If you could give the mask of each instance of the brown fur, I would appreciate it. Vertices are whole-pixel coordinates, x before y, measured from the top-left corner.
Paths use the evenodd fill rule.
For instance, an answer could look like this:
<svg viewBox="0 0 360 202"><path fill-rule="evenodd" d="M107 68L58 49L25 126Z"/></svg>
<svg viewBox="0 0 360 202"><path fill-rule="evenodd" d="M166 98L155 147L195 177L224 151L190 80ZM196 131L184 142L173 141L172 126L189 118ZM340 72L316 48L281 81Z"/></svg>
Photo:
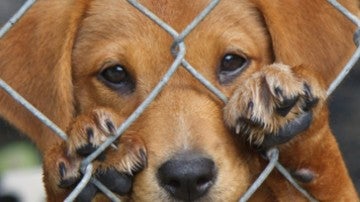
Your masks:
<svg viewBox="0 0 360 202"><path fill-rule="evenodd" d="M125 1L117 0L72 0L51 1L39 0L30 10L0 42L0 76L61 128L68 132L70 141L65 144L31 114L6 94L0 90L0 115L26 133L35 143L44 156L44 178L49 201L58 201L66 197L70 190L64 190L57 187L59 179L58 161L67 162L77 176L79 157L74 154L73 148L86 138L84 128L88 124L95 127L98 132L94 141L99 145L103 140L102 136L111 135L102 125L101 120L110 119L118 126L145 98L174 60L169 50L172 43L171 36ZM186 59L231 99L225 110L225 122L234 128L236 117L243 113L242 100L251 99L261 81L256 79L259 74L267 78L268 85L272 86L278 75L280 85L287 88L289 94L299 94L299 87L281 80L290 78L300 82L307 81L321 101L314 110L314 119L310 128L294 140L280 147L281 162L289 169L294 171L305 168L314 172L316 176L312 182L302 185L316 198L323 201L355 201L357 196L344 164L339 150L328 124L328 113L324 99L324 93L356 47L351 42L354 26L324 0L292 1L270 0L223 0L185 40L187 47ZM120 149L108 151L106 162L95 164L98 169L113 167L119 170L127 170L141 158L141 152L147 152L147 167L135 177L133 192L128 197L135 201L151 201L170 200L168 194L157 184L156 169L174 154L186 150L197 150L211 157L217 165L218 172L217 181L202 201L235 201L247 190L265 163L258 154L242 143L235 140L223 120L223 104L185 70L179 69L163 91L120 140ZM205 1L146 1L142 3L180 32L209 2ZM108 62L124 64L136 80L136 91L126 95L113 91L98 80L96 76ZM300 200L302 196L275 171L253 198L257 200L281 201ZM217 68L223 55L229 52L244 52L252 61L247 70L229 84L221 85L216 76ZM271 111L261 110L268 119L270 131L276 130L292 118L274 119ZM354 0L340 1L353 12L358 13L358 2ZM287 69L282 75L277 67L284 64ZM260 142L264 135L262 130L256 133ZM261 96L254 99L255 103L262 103Z"/></svg>

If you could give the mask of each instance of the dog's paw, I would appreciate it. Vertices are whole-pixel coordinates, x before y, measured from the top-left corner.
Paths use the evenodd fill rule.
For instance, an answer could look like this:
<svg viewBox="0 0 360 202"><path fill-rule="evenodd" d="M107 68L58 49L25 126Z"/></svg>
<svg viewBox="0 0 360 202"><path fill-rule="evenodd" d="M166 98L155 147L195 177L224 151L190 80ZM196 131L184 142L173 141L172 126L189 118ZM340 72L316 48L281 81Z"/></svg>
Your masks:
<svg viewBox="0 0 360 202"><path fill-rule="evenodd" d="M304 75L295 73L291 67L281 64L273 64L263 68L262 70L243 80L230 99L224 110L224 119L227 125L231 127L237 134L243 136L252 144L259 146L270 147L287 141L297 134L303 131L309 127L312 119L312 109L316 106L319 101L325 99L325 93L315 79L305 79Z"/></svg>
<svg viewBox="0 0 360 202"><path fill-rule="evenodd" d="M107 109L103 108L97 108L87 114L79 115L70 127L68 131L69 140L62 145L63 155L56 160L58 176L57 183L60 188L67 189L74 188L80 180L82 176L80 169L80 165L82 160L96 150L107 138L115 133L116 128L123 120ZM113 145L106 150L93 162L94 170L93 176L96 178L112 191L120 195L124 195L130 192L132 185L132 178L133 174L143 169L147 163L147 155L145 146L141 138L135 134L127 133L121 136L119 140L113 143ZM98 191L96 187L90 182L78 197L78 201L88 201L94 197Z"/></svg>

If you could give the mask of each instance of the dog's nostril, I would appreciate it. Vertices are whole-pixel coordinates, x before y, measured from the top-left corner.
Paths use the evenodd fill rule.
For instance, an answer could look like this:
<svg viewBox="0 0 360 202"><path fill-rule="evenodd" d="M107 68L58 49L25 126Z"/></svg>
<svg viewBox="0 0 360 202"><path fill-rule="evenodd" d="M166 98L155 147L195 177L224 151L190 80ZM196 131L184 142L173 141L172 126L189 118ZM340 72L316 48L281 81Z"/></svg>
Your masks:
<svg viewBox="0 0 360 202"><path fill-rule="evenodd" d="M198 188L199 186L199 188L208 186L209 183L212 183L212 176L203 176L205 177L201 177L197 180L196 184Z"/></svg>
<svg viewBox="0 0 360 202"><path fill-rule="evenodd" d="M187 201L192 201L197 199L205 195L214 183L216 176L216 170L215 163L211 159L203 157L198 154L188 153L179 155L161 165L158 171L158 175L159 183L170 195L176 199Z"/></svg>
<svg viewBox="0 0 360 202"><path fill-rule="evenodd" d="M175 190L181 187L181 183L178 181L180 180L174 179L171 180L166 183L165 181L164 184L167 188L168 189L170 190L171 188L171 192L175 192Z"/></svg>

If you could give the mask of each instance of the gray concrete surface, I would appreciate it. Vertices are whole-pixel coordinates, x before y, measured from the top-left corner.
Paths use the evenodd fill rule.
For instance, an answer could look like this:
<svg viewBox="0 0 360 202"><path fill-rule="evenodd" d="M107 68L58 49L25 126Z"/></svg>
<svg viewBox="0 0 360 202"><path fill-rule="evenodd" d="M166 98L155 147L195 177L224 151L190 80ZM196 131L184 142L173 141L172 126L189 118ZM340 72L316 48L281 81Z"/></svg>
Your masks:
<svg viewBox="0 0 360 202"><path fill-rule="evenodd" d="M358 64L329 100L329 104L331 111L331 125L339 143L341 149L350 173L354 182L356 185L358 192L360 192L360 64ZM0 25L3 24L24 1L22 0L0 0ZM0 146L14 140L20 137L13 135L14 131L9 125L1 121L0 124Z"/></svg>

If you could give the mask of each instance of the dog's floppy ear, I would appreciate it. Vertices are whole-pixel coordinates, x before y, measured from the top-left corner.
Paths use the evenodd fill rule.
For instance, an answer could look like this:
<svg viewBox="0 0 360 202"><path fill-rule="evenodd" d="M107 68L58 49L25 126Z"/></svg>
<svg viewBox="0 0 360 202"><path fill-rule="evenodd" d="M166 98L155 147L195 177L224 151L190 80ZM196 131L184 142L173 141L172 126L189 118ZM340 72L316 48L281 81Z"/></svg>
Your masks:
<svg viewBox="0 0 360 202"><path fill-rule="evenodd" d="M59 126L64 129L72 118L74 109L73 104L71 68L71 54L74 40L78 26L86 9L86 1L72 1L68 0L54 1L39 0L0 41L0 77L30 102ZM45 137L50 131L22 106L16 102L2 90L0 90L0 115L24 132L28 134L40 148L52 143L48 141L59 139L54 137Z"/></svg>
<svg viewBox="0 0 360 202"><path fill-rule="evenodd" d="M266 25L271 36L275 62L282 62L291 66L304 65L310 65L316 71L322 73L326 72L325 81L328 86L331 83L355 49L355 46L352 40L355 30L355 26L330 4L325 0L303 0L299 1L287 0L253 0L257 8L263 16ZM354 13L358 12L359 1L355 0L338 1Z"/></svg>

